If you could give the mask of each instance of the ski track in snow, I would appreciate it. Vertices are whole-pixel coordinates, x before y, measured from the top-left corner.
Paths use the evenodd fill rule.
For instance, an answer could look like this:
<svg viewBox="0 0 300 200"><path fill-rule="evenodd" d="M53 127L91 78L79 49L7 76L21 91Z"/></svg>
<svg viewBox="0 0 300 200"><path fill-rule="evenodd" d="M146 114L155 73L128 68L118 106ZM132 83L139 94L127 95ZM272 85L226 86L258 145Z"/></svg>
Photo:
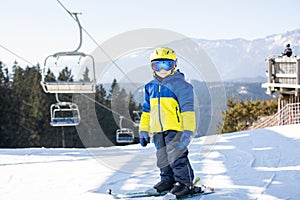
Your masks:
<svg viewBox="0 0 300 200"><path fill-rule="evenodd" d="M143 149L138 144L114 148L76 149L47 149L43 148L29 149L0 149L0 199L11 200L27 199L40 200L41 195L44 200L63 199L82 200L107 200L114 198L105 192L109 187L115 192L120 193L142 191L147 189L159 181L159 171L155 165L155 151L152 144ZM190 200L226 200L282 200L286 199L296 200L300 199L300 144L299 125L287 126L240 132L215 136L208 136L195 139L191 145L189 156L196 176L201 177L200 184L215 187L215 193L199 197L190 198ZM161 200L161 197L138 198L144 200Z"/></svg>
<svg viewBox="0 0 300 200"><path fill-rule="evenodd" d="M214 147L214 149L209 153L214 154L219 154L219 160L223 160L218 167L218 170L210 170L213 177L213 180L209 182L218 189L216 189L219 193L224 192L221 199L288 199L298 197L298 194L295 190L291 196L287 193L277 195L278 198L269 194L274 191L273 187L277 185L281 185L281 180L276 180L277 174L277 170L259 170L266 168L278 169L281 164L282 152L284 152L291 146L290 138L282 137L280 134L276 135L271 131L266 130L262 130L257 133L250 133L249 131L238 133L227 134L223 135ZM266 141L264 132L269 132L273 137ZM231 190L234 188L239 188L242 193L231 191L231 194L225 190ZM295 145L290 147L299 151L299 143L296 141ZM223 144L229 142L235 146L231 148L228 145L224 146ZM210 196L208 197L204 197L204 199L215 199ZM247 185L252 183L253 186ZM233 185L232 181L236 182ZM298 131L294 131L295 134ZM298 184L292 184L295 186ZM221 170L223 167L224 171ZM250 175L244 174L249 173ZM240 140L244 142L239 142Z"/></svg>

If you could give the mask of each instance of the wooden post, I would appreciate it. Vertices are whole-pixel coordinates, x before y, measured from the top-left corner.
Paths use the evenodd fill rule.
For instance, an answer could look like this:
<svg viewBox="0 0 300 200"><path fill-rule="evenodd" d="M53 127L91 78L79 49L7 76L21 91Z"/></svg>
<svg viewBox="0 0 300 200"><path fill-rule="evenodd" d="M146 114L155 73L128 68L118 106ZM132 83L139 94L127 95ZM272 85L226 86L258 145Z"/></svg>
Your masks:
<svg viewBox="0 0 300 200"><path fill-rule="evenodd" d="M62 148L65 148L65 139L64 128L62 125L61 129L62 127Z"/></svg>

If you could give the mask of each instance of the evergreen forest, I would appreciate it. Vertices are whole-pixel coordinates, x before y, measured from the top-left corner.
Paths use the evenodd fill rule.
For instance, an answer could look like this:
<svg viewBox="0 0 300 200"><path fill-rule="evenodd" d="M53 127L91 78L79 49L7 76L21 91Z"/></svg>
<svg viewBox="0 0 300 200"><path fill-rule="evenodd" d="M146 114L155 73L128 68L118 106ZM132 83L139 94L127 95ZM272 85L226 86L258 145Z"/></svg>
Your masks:
<svg viewBox="0 0 300 200"><path fill-rule="evenodd" d="M135 143L138 143L138 128L133 122L136 117L134 111L141 111L142 97L134 98L133 94L120 86L116 79L113 80L110 86L100 84L96 85L96 90L95 94L60 94L59 98L64 101L69 102L75 102L78 106L80 111L81 121L78 126L54 127L50 125L50 106L57 102L55 95L44 92L41 86L41 70L39 65L24 68L19 66L17 62L12 66L12 73L9 73L8 67L0 61L0 148L15 148L38 147L54 148L63 147L77 148L107 146L111 146L116 145L116 130L120 128L120 116L123 116L122 127L129 128L135 133ZM222 108L223 112L219 114L222 121L216 123L214 133L225 133L249 129L254 122L262 116L267 116L272 115L277 112L277 100L265 94L259 83L228 83L224 82L224 87L226 91L227 98L226 107ZM196 130L197 136L201 136L209 134L208 127L212 118L216 117L216 113L211 113L211 103L207 83L194 80L192 83L195 90L199 91L197 97L201 114L197 116L199 123ZM65 80L72 81L73 77L71 70L66 67L59 73L57 80ZM52 72L49 69L46 76L47 81L55 80ZM245 86L247 89L247 93L243 92ZM128 86L124 85L122 86L128 89ZM84 79L87 74L83 74Z"/></svg>
<svg viewBox="0 0 300 200"><path fill-rule="evenodd" d="M50 126L50 106L56 102L55 95L44 92L41 86L41 70L39 65L24 68L19 66L16 61L12 67L12 73L9 73L8 67L0 61L0 148L51 147L75 147L77 148L103 146L111 146L116 144L115 133L119 126L119 116L122 112L119 108L129 108L129 114L125 117L124 126L133 129L137 139L137 127L134 126L131 119L135 119L132 111L140 109L141 105L136 105L131 94L120 87L116 80L113 80L110 90L107 92L101 84L96 85L96 94L61 94L59 98L65 101L75 101L79 108L82 120L78 126L58 127L54 127ZM68 80L72 81L72 75L71 70L67 67L60 72L58 80ZM46 79L53 78L51 71L48 70ZM115 106L118 110L111 109L112 101Z"/></svg>

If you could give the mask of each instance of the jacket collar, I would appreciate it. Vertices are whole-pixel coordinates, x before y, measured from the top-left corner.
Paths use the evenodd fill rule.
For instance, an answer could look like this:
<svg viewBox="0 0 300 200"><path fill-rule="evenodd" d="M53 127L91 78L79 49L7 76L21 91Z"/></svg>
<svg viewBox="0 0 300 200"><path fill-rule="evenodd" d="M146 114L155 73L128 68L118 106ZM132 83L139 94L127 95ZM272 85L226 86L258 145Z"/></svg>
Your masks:
<svg viewBox="0 0 300 200"><path fill-rule="evenodd" d="M164 78L162 78L158 76L154 73L154 75L153 75L155 79L156 80L160 83L171 80L176 79L184 79L184 74L179 71L179 69L178 69L173 73L172 73L168 76Z"/></svg>

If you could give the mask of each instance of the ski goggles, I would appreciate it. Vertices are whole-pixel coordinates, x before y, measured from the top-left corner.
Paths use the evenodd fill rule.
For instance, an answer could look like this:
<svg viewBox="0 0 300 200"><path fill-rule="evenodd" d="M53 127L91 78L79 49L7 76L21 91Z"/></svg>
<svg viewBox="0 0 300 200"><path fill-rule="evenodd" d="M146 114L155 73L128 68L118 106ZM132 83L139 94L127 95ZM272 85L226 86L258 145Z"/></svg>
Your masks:
<svg viewBox="0 0 300 200"><path fill-rule="evenodd" d="M175 68L176 66L176 61L170 60L161 60L157 61L153 61L151 62L151 66L154 71L158 72L162 69L166 70L167 71L168 71Z"/></svg>

